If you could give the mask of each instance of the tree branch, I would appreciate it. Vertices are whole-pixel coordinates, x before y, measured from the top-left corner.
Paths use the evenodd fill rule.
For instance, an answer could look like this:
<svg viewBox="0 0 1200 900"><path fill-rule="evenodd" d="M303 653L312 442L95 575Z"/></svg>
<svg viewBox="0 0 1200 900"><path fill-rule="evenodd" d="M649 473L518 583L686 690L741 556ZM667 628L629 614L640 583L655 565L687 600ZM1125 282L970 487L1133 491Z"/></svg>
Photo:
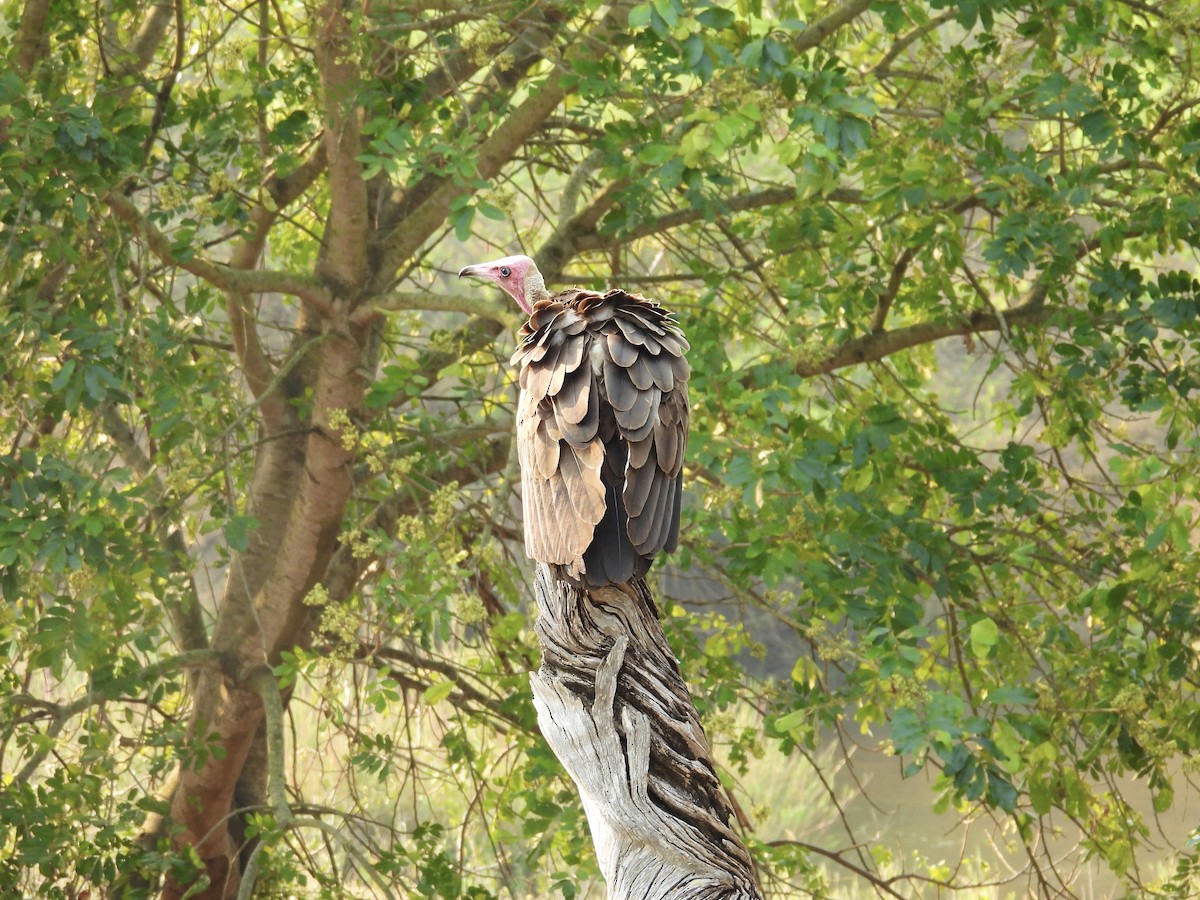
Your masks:
<svg viewBox="0 0 1200 900"><path fill-rule="evenodd" d="M455 664L433 659L396 647L387 646L378 648L360 643L359 656L364 662L377 666L395 680L405 682L408 686L422 690L430 685L398 668L400 663L412 670L427 670L437 672L455 684L455 690L450 696L457 708L472 705L487 712L516 729L522 729L526 727L520 716L505 708L505 698L489 696L465 680L463 669Z"/></svg>
<svg viewBox="0 0 1200 900"><path fill-rule="evenodd" d="M301 197L312 185L327 167L326 145L322 142L317 144L305 160L285 176L271 171L262 189L270 202L262 201L251 210L248 217L249 226L231 254L229 264L231 268L248 270L257 265L266 243L271 228L285 209Z"/></svg>
<svg viewBox="0 0 1200 900"><path fill-rule="evenodd" d="M493 475L504 470L512 443L512 427L504 430L497 439L482 442L482 448L474 458L439 472L430 489L453 482L462 484L471 483L484 476ZM350 541L340 545L329 565L324 583L331 603L336 603L348 598L366 572L380 563L381 557L377 554L356 555L356 548ZM377 531L394 536L397 521L401 516L414 514L420 507L416 491L406 492L397 491L381 502L357 525L361 532Z"/></svg>
<svg viewBox="0 0 1200 900"><path fill-rule="evenodd" d="M14 42L16 52L13 61L13 72L23 79L27 79L31 74L35 65L42 56L46 45L45 25L51 0L26 0Z"/></svg>
<svg viewBox="0 0 1200 900"><path fill-rule="evenodd" d="M890 886L890 880L884 880L874 873L846 859L842 853L828 850L816 845L797 840L778 840L769 842L769 846L797 846L808 852L817 854L825 857L848 869L864 880L890 896L904 900L904 896Z"/></svg>
<svg viewBox="0 0 1200 900"><path fill-rule="evenodd" d="M185 63L185 45L186 41L183 0L179 0L172 4L175 16L175 49L172 64L154 97L154 110L146 137L143 143L143 159L148 161L153 144L157 137L164 122L171 94Z"/></svg>
<svg viewBox="0 0 1200 900"><path fill-rule="evenodd" d="M912 246L905 249L893 266L887 286L883 294L879 295L869 328L871 332L878 332L883 330L887 316L900 288L910 263L918 251L917 246Z"/></svg>
<svg viewBox="0 0 1200 900"><path fill-rule="evenodd" d="M111 192L103 198L117 217L131 226L134 232L142 238L152 253L164 263L182 268L222 290L249 293L280 293L296 296L319 312L329 312L332 308L332 297L326 288L314 278L293 273L261 270L243 271L196 257L181 260L175 252L170 239L146 219L131 200L118 192Z"/></svg>
<svg viewBox="0 0 1200 900"><path fill-rule="evenodd" d="M155 514L165 520L154 524L160 545L172 555L171 570L188 578L188 590L179 602L165 595L162 601L172 625L176 642L184 652L205 649L209 643L199 597L192 572L184 570L179 561L186 560L191 562L191 556L180 529L165 521L167 514L166 500L168 492L158 470L142 448L133 431L120 416L113 405L107 403L101 411L105 430L116 444L123 459L139 476L154 484Z"/></svg>
<svg viewBox="0 0 1200 900"><path fill-rule="evenodd" d="M588 234L580 236L576 241L578 252L610 249L638 239L667 231L705 219L712 212L698 206L667 213L656 220L615 235ZM737 212L786 204L799 198L797 190L792 187L774 187L733 197L723 201L718 211ZM860 192L851 188L839 188L821 196L825 201L852 204L860 204L864 202Z"/></svg>
<svg viewBox="0 0 1200 900"><path fill-rule="evenodd" d="M268 769L268 795L271 807L271 815L275 817L275 827L282 831L290 828L295 820L288 802L287 785L287 775L283 767L283 699L280 695L280 688L269 666L262 666L247 681L263 703L263 722L266 733L266 765ZM258 879L259 860L262 856L267 841L259 840L251 853L238 888L238 900L250 900L254 892L254 884Z"/></svg>
<svg viewBox="0 0 1200 900"><path fill-rule="evenodd" d="M576 215L580 194L588 178L592 172L603 160L605 151L598 147L585 157L576 167L568 179L562 191L560 200L558 220L560 226L566 225Z"/></svg>
<svg viewBox="0 0 1200 900"><path fill-rule="evenodd" d="M484 77L484 83L496 87L473 96L455 120L453 128L459 131L466 129L474 115L478 114L485 104L495 104L497 92L511 91L520 83L530 68L545 57L544 52L563 23L564 16L555 10L539 9L542 18L524 29L494 63ZM383 219L379 233L388 234L438 189L449 182L449 176L431 172L398 195ZM482 67L474 61L479 53L460 54L448 60L442 68L434 71L425 80L426 91L434 96L445 96Z"/></svg>
<svg viewBox="0 0 1200 900"><path fill-rule="evenodd" d="M367 251L370 226L367 185L363 178L361 127L356 101L359 79L357 58L353 52L350 17L338 0L332 0L318 14L317 19L322 25L317 36L316 55L322 85L325 123L324 138L329 170L330 209L316 271L323 281L332 281L351 296L356 295L368 276Z"/></svg>
<svg viewBox="0 0 1200 900"><path fill-rule="evenodd" d="M556 68L536 87L532 87L525 100L479 144L476 157L476 174L479 180L489 180L497 176L525 142L540 129L569 92L560 69ZM446 219L452 200L465 193L473 194L478 188L461 186L445 179L425 200L409 212L381 244L380 265L374 276L374 290L382 291L405 260L409 259ZM613 5L599 22L595 33L581 34L566 55L570 66L610 50L609 31L621 26L622 13L627 11L627 5L618 3ZM540 44L533 49L540 54ZM544 275L547 270L539 261Z"/></svg>
<svg viewBox="0 0 1200 900"><path fill-rule="evenodd" d="M794 371L804 377L827 373L849 366L878 360L905 349L945 338L996 331L1008 337L1011 327L1040 324L1051 317L1057 310L1044 304L1050 288L1045 280L1038 280L1021 304L1003 312L993 307L991 311L977 310L956 321L918 323L891 331L882 330L882 320L887 314L881 303L889 294L883 296L872 321L873 327L878 320L880 326L870 334L849 340L816 361L799 363ZM895 284L897 290L903 275L902 262L905 268L917 249L909 247L897 262L889 282L888 293ZM1096 236L1079 242L1075 254L1078 260L1102 246L1101 237ZM986 301L991 302L969 270L963 267L975 290ZM1143 235L1145 228L1134 226L1126 228L1125 237Z"/></svg>
<svg viewBox="0 0 1200 900"><path fill-rule="evenodd" d="M264 666L255 671L249 680L249 684L259 696L263 704L268 756L268 796L277 827L287 828L292 818L286 792L286 778L284 756L283 703L278 684L271 668Z"/></svg>
<svg viewBox="0 0 1200 900"><path fill-rule="evenodd" d="M31 706L45 710L52 720L37 748L20 771L13 776L13 782L20 784L27 782L54 748L53 740L71 718L98 704L121 697L117 689L123 682L109 682L109 687L90 691L83 696L67 704L52 704L23 693L7 697L7 703L17 706ZM171 672L192 668L214 668L220 665L219 655L207 648L188 651L147 666L137 674L137 685L144 686Z"/></svg>
<svg viewBox="0 0 1200 900"><path fill-rule="evenodd" d="M493 178L566 96L567 92L560 77L554 72L479 145L476 163L478 178L484 181ZM409 259L446 219L452 201L463 193L474 193L474 188L447 182L438 188L393 231L383 244L380 266L375 275L375 289L382 289L404 262Z"/></svg>
<svg viewBox="0 0 1200 900"><path fill-rule="evenodd" d="M265 425L270 433L285 428L289 421L287 399L270 390L276 373L261 343L254 319L255 312L250 293L243 291L228 291L226 305L231 337L237 357L252 395L260 401ZM249 227L245 236L234 248L228 265L232 269L250 271L257 266L270 231L282 211L306 192L326 167L326 146L321 142L302 164L286 176L271 175L263 189L272 202L262 202L249 213Z"/></svg>
<svg viewBox="0 0 1200 900"><path fill-rule="evenodd" d="M849 340L817 360L802 362L796 365L795 372L803 377L827 374L838 369L867 362L877 361L900 351L949 337L997 331L1005 333L1010 327L1041 324L1056 311L1054 307L1046 307L1038 296L1034 295L1027 302L1004 312L987 312L980 310L960 319L941 322L925 322L888 331L879 331Z"/></svg>
<svg viewBox="0 0 1200 900"><path fill-rule="evenodd" d="M870 7L872 0L845 0L842 4L798 34L792 44L795 53L802 53L817 46L833 33L862 14Z"/></svg>
<svg viewBox="0 0 1200 900"><path fill-rule="evenodd" d="M374 301L369 308L365 307L353 316L353 321L364 321L367 313L373 318L375 313L414 310L454 312L476 315L504 326L512 326L517 323L518 311L514 304L494 301L484 291L477 295L452 295L418 291L396 291L381 296Z"/></svg>
<svg viewBox="0 0 1200 900"><path fill-rule="evenodd" d="M124 71L141 72L148 66L162 41L170 24L175 17L177 3L182 4L183 0L154 0L152 9L126 51L127 59L123 61Z"/></svg>
<svg viewBox="0 0 1200 900"><path fill-rule="evenodd" d="M177 19L182 23L182 11L177 15L176 4L184 0L153 0L152 9L134 38L128 46L122 47L117 38L117 21L111 15L105 19L100 38L100 48L109 76L141 76L153 59L165 36L172 19ZM127 102L139 85L136 78L129 78L115 88L114 96Z"/></svg>
<svg viewBox="0 0 1200 900"><path fill-rule="evenodd" d="M622 180L611 183L591 200L585 209L559 225L543 245L534 255L540 270L549 282L560 277L568 262L582 250L582 242L588 234L594 233L601 219L615 204L619 192L627 186Z"/></svg>
<svg viewBox="0 0 1200 900"><path fill-rule="evenodd" d="M886 74L890 69L891 64L898 58L901 53L918 40L955 18L959 12L956 8L946 10L922 25L915 28L897 39L873 69L871 74L880 75Z"/></svg>

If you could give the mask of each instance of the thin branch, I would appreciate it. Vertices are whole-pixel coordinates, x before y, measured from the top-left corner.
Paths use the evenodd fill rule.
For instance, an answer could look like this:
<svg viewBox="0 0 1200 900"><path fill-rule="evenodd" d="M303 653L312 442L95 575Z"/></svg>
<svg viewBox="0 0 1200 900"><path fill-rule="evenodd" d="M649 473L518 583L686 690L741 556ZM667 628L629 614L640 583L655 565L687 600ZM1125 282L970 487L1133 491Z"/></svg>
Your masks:
<svg viewBox="0 0 1200 900"><path fill-rule="evenodd" d="M92 690L76 700L66 704L53 704L27 694L10 695L5 702L9 705L44 709L53 718L43 738L38 744L38 748L12 780L19 785L27 782L54 748L54 740L69 720L91 707L107 701L119 699L120 695L116 688L120 683L114 683L111 687ZM138 673L137 684L146 685L171 672L197 667L220 667L219 654L207 649L197 649L177 655L147 666Z"/></svg>
<svg viewBox="0 0 1200 900"><path fill-rule="evenodd" d="M843 854L836 851L832 851L807 842L796 840L776 840L768 842L769 846L777 847L782 846L796 846L806 851L825 857L850 870L856 875L888 895L904 900L904 895L891 888L888 883L877 875L846 859Z"/></svg>
<svg viewBox="0 0 1200 900"><path fill-rule="evenodd" d="M897 39L873 69L871 73L880 76L889 72L892 63L898 58L901 53L918 40L955 18L958 14L957 7L945 11Z"/></svg>
<svg viewBox="0 0 1200 900"><path fill-rule="evenodd" d="M383 878L378 868L363 857L358 847L347 835L343 829L338 829L316 818L308 817L295 817L291 822L292 829L311 828L321 832L341 844L349 857L354 860L360 871L373 882L383 897L392 898L396 896L388 882Z"/></svg>
<svg viewBox="0 0 1200 900"><path fill-rule="evenodd" d="M360 655L365 663L378 667L395 680L415 689L423 690L429 687L429 682L424 682L400 669L397 664L403 664L413 669L424 669L437 672L455 684L455 690L448 696L458 709L472 703L517 729L524 729L524 724L518 715L506 710L503 698L492 697L485 694L464 679L462 670L453 664L423 657L396 647L385 647L377 648L360 645ZM503 728L493 725L499 731L504 732Z"/></svg>
<svg viewBox="0 0 1200 900"><path fill-rule="evenodd" d="M363 576L382 560L378 554L357 555L353 542L346 541L339 546L329 564L323 583L326 588L330 603L337 603L350 596ZM479 448L471 459L437 473L433 487L454 482L466 484L503 470L509 455L511 443L511 429L507 429L498 440L489 440ZM414 492L395 492L379 504L359 523L358 528L363 533L378 531L390 535L394 534L397 521L401 516L413 514L419 507Z"/></svg>
<svg viewBox="0 0 1200 900"><path fill-rule="evenodd" d="M589 234L578 238L577 245L580 252L607 249L645 237L671 230L706 218L712 211L699 207L692 207L665 214L656 220L630 230L614 235ZM791 187L774 187L733 197L723 201L717 211L736 212L782 205L796 200L799 196L797 190ZM823 200L837 203L860 204L864 202L861 193L855 189L837 188L822 196Z"/></svg>
<svg viewBox="0 0 1200 900"><path fill-rule="evenodd" d="M479 145L477 156L477 171L479 180L487 180L496 176L517 150L537 129L567 95L562 79L553 74L530 93L523 103ZM376 287L383 287L406 260L411 257L445 220L453 200L461 194L474 192L474 188L448 182L437 189L399 225L383 244L381 263L375 277Z"/></svg>
<svg viewBox="0 0 1200 900"><path fill-rule="evenodd" d="M285 398L269 391L275 376L274 368L261 343L254 321L254 310L250 294L243 291L228 291L226 304L230 330L236 354L248 386L254 397L261 401L264 422L271 431L285 427L288 418ZM246 235L232 251L229 268L250 271L257 266L271 228L284 209L304 194L326 168L326 152L324 143L319 143L308 158L285 177L273 173L263 188L270 202L264 201L251 211Z"/></svg>
<svg viewBox="0 0 1200 900"><path fill-rule="evenodd" d="M718 227L727 240L737 252L745 264L745 271L753 272L757 277L760 283L771 296L781 314L786 314L786 302L779 292L773 281L764 269L762 258L756 258L754 254L729 225L722 221L718 221Z"/></svg>
<svg viewBox="0 0 1200 900"><path fill-rule="evenodd" d="M418 291L396 291L381 296L371 304L370 312L393 312L411 310L454 312L476 315L496 322L503 326L513 326L518 321L517 310L513 304L497 302L481 292L477 295L452 295ZM352 319L358 321L362 316L356 314Z"/></svg>
<svg viewBox="0 0 1200 900"><path fill-rule="evenodd" d="M1004 312L976 311L962 318L941 322L925 322L888 331L880 331L849 340L818 360L800 362L795 368L795 372L803 377L826 374L842 368L882 359L900 351L950 337L989 332L1007 333L1011 327L1041 324L1056 311L1054 307L1048 307L1036 296L1025 303Z"/></svg>
<svg viewBox="0 0 1200 900"><path fill-rule="evenodd" d="M1148 133L1149 138L1154 138L1175 118L1200 105L1200 99L1194 98L1163 109L1155 123Z"/></svg>
<svg viewBox="0 0 1200 900"><path fill-rule="evenodd" d="M869 328L871 332L878 332L883 330L887 316L900 288L906 274L909 265L918 251L918 246L912 246L905 249L893 266L886 289L878 299Z"/></svg>
<svg viewBox="0 0 1200 900"><path fill-rule="evenodd" d="M1166 18L1169 14L1166 8L1157 8L1151 4L1140 2L1140 0L1117 0L1120 4L1143 13L1148 18Z"/></svg>
<svg viewBox="0 0 1200 900"><path fill-rule="evenodd" d="M792 45L796 53L803 53L817 46L836 31L867 11L873 0L846 0L842 4L798 34Z"/></svg>
<svg viewBox="0 0 1200 900"><path fill-rule="evenodd" d="M195 257L183 260L177 255L169 238L145 218L130 199L117 192L110 192L104 199L117 217L128 224L146 243L151 252L163 262L183 269L225 291L252 293L282 293L298 297L317 311L326 314L332 311L332 297L327 288L315 278L294 273L262 270L241 271L222 264Z"/></svg>

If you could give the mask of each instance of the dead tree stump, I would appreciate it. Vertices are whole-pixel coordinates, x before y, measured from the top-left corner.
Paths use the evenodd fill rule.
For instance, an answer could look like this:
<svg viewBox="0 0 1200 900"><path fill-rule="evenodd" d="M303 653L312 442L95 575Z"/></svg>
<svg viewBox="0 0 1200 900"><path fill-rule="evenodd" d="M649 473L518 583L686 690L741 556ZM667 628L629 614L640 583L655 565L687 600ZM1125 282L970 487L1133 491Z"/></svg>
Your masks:
<svg viewBox="0 0 1200 900"><path fill-rule="evenodd" d="M735 812L714 771L706 737L676 661L667 644L649 588L641 577L617 586L585 590L555 578L549 567L539 562L535 581L539 616L536 627L542 649L542 667L530 677L542 733L578 787L611 900L761 900L762 896L750 856L732 827Z"/></svg>

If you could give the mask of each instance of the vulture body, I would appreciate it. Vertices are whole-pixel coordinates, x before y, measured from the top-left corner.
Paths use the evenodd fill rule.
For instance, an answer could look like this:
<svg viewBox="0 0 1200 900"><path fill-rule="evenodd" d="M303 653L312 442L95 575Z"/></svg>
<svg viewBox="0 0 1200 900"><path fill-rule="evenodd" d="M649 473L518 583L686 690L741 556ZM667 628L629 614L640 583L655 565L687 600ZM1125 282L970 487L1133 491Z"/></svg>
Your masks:
<svg viewBox="0 0 1200 900"><path fill-rule="evenodd" d="M687 388L690 370L683 352L690 347L670 313L651 300L616 288L603 293L573 289L551 296L528 257L509 257L492 263L468 267L460 273L499 281L530 315L520 331L512 363L520 367L520 396L516 435L522 479L526 552L531 558L555 566L559 575L592 586L621 583L645 574L657 552L674 550L678 542L682 489L682 471L689 419ZM513 277L524 260L520 279Z"/></svg>

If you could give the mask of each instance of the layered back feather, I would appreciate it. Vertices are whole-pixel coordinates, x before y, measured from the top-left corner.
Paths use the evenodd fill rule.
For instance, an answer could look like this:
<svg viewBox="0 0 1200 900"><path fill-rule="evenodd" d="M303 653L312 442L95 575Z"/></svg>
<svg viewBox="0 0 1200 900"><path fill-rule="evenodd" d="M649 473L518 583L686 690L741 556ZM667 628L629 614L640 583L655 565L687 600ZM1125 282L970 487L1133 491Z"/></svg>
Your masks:
<svg viewBox="0 0 1200 900"><path fill-rule="evenodd" d="M516 433L523 488L526 552L530 558L556 566L559 574L592 586L620 583L646 573L657 552L674 550L678 543L683 463L689 420L687 384L691 371L683 354L690 346L668 311L646 298L617 289L603 293L573 289L537 303L521 331L512 363L520 366L521 395Z"/></svg>

